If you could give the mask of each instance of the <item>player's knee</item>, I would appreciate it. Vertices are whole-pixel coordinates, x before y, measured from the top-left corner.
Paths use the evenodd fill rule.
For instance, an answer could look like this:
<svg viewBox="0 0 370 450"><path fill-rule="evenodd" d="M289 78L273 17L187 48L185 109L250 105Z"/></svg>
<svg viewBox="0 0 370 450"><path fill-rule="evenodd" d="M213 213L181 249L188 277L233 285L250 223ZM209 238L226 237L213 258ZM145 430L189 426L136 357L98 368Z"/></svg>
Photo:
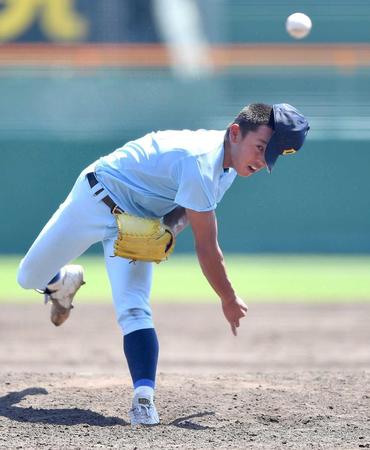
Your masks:
<svg viewBox="0 0 370 450"><path fill-rule="evenodd" d="M154 327L151 313L150 309L138 308L127 308L118 318L118 322L122 330L123 334L127 334L140 329L146 328L150 328Z"/></svg>
<svg viewBox="0 0 370 450"><path fill-rule="evenodd" d="M22 261L19 266L17 274L17 281L20 286L25 289L32 289L34 288L33 284L32 273Z"/></svg>

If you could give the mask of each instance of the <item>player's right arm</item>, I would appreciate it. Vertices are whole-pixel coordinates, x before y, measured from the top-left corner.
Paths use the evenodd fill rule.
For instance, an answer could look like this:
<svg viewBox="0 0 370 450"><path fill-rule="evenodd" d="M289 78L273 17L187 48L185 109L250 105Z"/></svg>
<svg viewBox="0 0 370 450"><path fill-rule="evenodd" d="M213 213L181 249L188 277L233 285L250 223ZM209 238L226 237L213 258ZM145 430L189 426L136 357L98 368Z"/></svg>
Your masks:
<svg viewBox="0 0 370 450"><path fill-rule="evenodd" d="M214 211L198 212L186 208L186 215L191 226L194 237L196 251L201 268L208 281L221 300L223 312L231 327L233 334L236 335L236 329L240 324L240 319L246 315L247 307L243 301L237 296L228 278L224 261L223 255L218 243L217 232L217 221Z"/></svg>

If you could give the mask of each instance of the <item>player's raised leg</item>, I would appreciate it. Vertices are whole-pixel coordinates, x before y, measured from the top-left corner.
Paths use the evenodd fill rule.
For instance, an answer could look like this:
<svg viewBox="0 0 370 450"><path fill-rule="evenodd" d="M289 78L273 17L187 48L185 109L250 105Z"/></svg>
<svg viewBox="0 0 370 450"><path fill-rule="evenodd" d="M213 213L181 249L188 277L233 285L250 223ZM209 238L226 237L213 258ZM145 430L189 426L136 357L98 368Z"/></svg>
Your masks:
<svg viewBox="0 0 370 450"><path fill-rule="evenodd" d="M45 293L46 299L52 300L51 320L56 325L63 323L69 315L74 295L84 282L83 277L83 270L81 266L73 265L66 265L81 254L94 243L105 238L108 230L114 230L115 222L114 218L107 207L102 203L95 200L83 172L76 182L71 192L65 201L54 214L45 226L21 262L18 271L18 282L23 288L40 290Z"/></svg>
<svg viewBox="0 0 370 450"><path fill-rule="evenodd" d="M154 425L159 423L159 418L154 403L154 391L159 348L157 337L155 332L149 300L152 281L152 263L142 262L130 263L129 260L117 257L112 258L114 241L111 239L103 242L107 269L110 281L117 319L123 333L123 346L133 384L134 392L132 407L129 413L131 425Z"/></svg>

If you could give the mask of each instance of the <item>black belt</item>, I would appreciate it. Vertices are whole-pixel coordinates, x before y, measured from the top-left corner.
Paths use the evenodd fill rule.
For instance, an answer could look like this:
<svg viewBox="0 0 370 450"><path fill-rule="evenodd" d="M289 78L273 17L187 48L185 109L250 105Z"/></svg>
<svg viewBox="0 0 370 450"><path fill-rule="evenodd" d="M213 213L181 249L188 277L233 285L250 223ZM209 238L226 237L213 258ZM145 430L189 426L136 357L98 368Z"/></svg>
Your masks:
<svg viewBox="0 0 370 450"><path fill-rule="evenodd" d="M110 209L112 214L121 214L124 212L123 211L108 195L104 197L103 196L102 200ZM86 176L90 186L92 189L97 183L98 185L98 180L93 172L89 172ZM104 191L104 189L103 188L98 190L98 191L93 194L96 196L100 194L100 193Z"/></svg>

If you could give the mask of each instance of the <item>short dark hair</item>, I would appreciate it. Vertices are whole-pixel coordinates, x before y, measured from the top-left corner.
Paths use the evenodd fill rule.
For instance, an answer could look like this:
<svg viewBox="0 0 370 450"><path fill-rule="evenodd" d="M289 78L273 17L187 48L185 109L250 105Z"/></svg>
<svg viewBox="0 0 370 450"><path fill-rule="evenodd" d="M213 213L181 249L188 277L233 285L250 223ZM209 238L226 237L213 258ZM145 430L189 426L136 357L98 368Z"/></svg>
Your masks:
<svg viewBox="0 0 370 450"><path fill-rule="evenodd" d="M228 126L227 131L227 137L228 137L230 126L233 124L238 124L240 127L241 133L243 137L250 131L254 131L258 129L261 125L266 125L273 129L274 125L273 109L271 105L260 103L253 103L244 107L235 118L232 123Z"/></svg>

